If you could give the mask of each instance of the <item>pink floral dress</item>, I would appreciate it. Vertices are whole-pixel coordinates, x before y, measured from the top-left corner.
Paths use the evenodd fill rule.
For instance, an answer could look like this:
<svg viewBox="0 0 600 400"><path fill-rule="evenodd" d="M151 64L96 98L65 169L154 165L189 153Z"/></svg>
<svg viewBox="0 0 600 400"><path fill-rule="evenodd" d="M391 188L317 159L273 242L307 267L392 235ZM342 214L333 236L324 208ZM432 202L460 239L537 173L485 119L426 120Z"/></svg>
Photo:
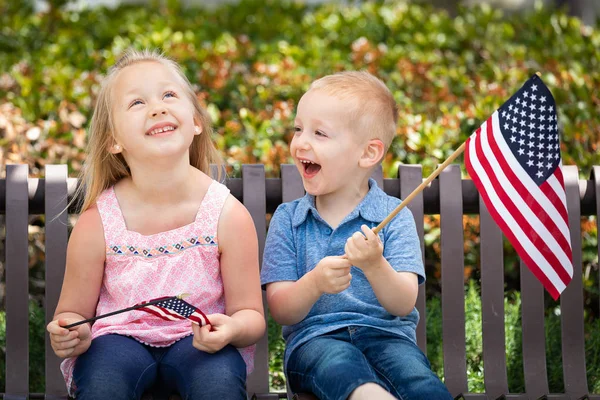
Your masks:
<svg viewBox="0 0 600 400"><path fill-rule="evenodd" d="M189 293L185 300L207 314L225 313L224 292L220 269L217 228L222 207L229 194L229 188L213 180L202 202L194 222L172 230L147 236L127 229L113 186L105 191L97 199L97 205L102 221L106 246L106 258L103 280L96 312L99 315L131 306L139 302L159 297ZM108 334L118 334L132 337L140 342L151 346L166 347L183 338L193 334L188 320L178 321L167 321L142 311L133 310L98 320L92 325L92 339ZM74 395L73 369L76 357L64 359L61 366L70 396ZM253 368L254 346L239 349L246 364L248 374Z"/></svg>

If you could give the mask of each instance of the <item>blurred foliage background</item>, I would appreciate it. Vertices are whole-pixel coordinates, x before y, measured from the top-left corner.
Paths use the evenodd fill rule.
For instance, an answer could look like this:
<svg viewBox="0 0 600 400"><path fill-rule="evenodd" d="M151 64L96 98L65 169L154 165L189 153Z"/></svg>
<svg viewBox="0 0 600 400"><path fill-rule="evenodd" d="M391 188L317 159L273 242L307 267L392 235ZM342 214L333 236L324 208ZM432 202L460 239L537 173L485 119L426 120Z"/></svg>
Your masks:
<svg viewBox="0 0 600 400"><path fill-rule="evenodd" d="M284 0L247 0L210 9L184 8L179 1L148 1L146 5L70 10L66 0L51 0L48 12L35 12L31 1L0 0L0 163L27 163L32 177L40 177L46 164L67 163L71 177L78 173L85 157L86 132L99 84L105 72L123 50L131 46L159 48L179 62L196 89L199 100L209 111L215 127L215 142L227 160L230 175L237 176L243 163L263 163L269 177L278 176L280 163L290 162L288 144L291 138L295 105L312 80L326 74L349 69L366 69L384 80L400 105L398 133L384 162L384 176L394 177L400 163L422 164L426 175L442 162L497 108L537 70L556 98L562 141L563 164L578 164L582 178L589 178L592 165L600 165L600 26L587 26L560 10L538 7L532 12L507 14L487 6L460 8L454 16L431 6L409 1L359 1L348 4L331 3L315 6ZM588 381L592 392L600 393L600 338L598 301L598 238L596 217L582 217ZM483 390L479 281L478 217L465 215L465 277L470 391ZM43 311L43 219L33 215L30 228L31 326L31 385L34 392L43 391ZM434 369L443 377L441 350L441 318L439 300L439 218L432 216L425 219L429 353ZM520 333L519 261L509 244L505 244L507 345L511 391L523 390ZM547 298L547 315L549 380L552 391L562 391L559 303ZM281 328L270 323L272 388L283 389ZM4 316L0 312L0 346L4 346ZM0 390L4 385L3 356L0 360Z"/></svg>

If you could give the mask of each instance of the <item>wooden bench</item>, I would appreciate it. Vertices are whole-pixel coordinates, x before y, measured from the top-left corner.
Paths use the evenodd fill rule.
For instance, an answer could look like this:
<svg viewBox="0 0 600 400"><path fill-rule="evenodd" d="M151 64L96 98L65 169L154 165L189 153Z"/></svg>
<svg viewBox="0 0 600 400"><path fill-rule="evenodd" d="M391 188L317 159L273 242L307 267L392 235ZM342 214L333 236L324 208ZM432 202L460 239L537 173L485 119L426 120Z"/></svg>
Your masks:
<svg viewBox="0 0 600 400"><path fill-rule="evenodd" d="M597 215L600 208L600 166L594 167L590 180L579 180L577 166L564 167L575 270L573 280L561 297L562 356L565 394L550 394L547 375L544 325L544 290L527 268L521 267L523 362L526 393L512 394L508 391L504 325L504 274L501 233L491 219L471 181L462 180L459 165L451 165L410 204L423 247L423 218L425 214L439 214L441 219L442 313L445 382L453 396L466 399L575 399L586 398L600 400L600 395L589 394L586 377L580 215ZM0 213L5 214L6 242L6 387L3 399L66 399L65 385L59 370L59 359L54 355L46 337L45 364L46 388L44 394L29 394L28 369L28 217L45 213L46 226L45 245L45 313L47 321L51 320L59 295L63 276L68 232L66 215L56 216L66 207L67 195L73 193L77 179L67 177L66 165L46 166L44 179L28 179L28 165L9 165L6 169L6 179L0 180ZM481 228L481 278L485 393L468 393L465 342L463 231L463 214L480 214ZM266 178L263 165L243 165L241 178L229 179L227 184L233 194L243 202L253 216L258 234L261 259L266 233L266 214L273 212L279 203L290 201L303 195L302 183L294 166L282 165L281 178ZM285 398L287 393L269 393L267 335L258 343L255 364L255 372L248 378L248 394L257 399ZM422 171L419 165L402 165L395 179L383 179L380 170L374 177L388 194L403 198L422 182ZM425 351L426 345L425 323L418 325L418 344ZM425 322L425 298L422 286L418 302L421 320Z"/></svg>

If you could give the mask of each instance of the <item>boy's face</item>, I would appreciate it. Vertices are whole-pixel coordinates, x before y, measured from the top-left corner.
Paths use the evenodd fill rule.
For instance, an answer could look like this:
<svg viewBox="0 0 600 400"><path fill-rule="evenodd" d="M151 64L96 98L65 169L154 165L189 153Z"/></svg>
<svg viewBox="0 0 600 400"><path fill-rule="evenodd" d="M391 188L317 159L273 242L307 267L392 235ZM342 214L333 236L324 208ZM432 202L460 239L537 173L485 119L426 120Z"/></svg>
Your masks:
<svg viewBox="0 0 600 400"><path fill-rule="evenodd" d="M362 139L360 133L354 131L358 119L351 111L354 105L349 102L327 94L317 89L308 91L301 99L298 105L294 128L295 134L291 142L290 148L291 154L302 177L305 190L310 194L316 196L334 193L346 187L355 187L354 182L359 183L366 171L358 164L363 154L367 141Z"/></svg>

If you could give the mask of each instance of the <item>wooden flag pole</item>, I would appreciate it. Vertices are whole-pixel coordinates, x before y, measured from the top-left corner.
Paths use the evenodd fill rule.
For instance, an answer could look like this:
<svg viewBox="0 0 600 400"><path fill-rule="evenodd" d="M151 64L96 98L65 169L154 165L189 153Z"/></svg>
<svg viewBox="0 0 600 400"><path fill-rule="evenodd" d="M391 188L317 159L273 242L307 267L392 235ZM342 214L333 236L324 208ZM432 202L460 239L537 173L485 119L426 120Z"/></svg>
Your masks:
<svg viewBox="0 0 600 400"><path fill-rule="evenodd" d="M182 299L189 294L184 293L184 294L156 299L147 303L139 304L123 309L115 311L76 322L62 327L68 329L88 322L92 322L96 320L114 315L125 312L138 309L146 306L155 304L164 301L172 299Z"/></svg>
<svg viewBox="0 0 600 400"><path fill-rule="evenodd" d="M375 234L379 233L381 229L395 217L407 204L439 175L443 169L444 169L457 157L463 152L466 146L466 141L425 180L408 196L376 227L373 230ZM535 73L539 77L541 77L541 73L539 71Z"/></svg>
<svg viewBox="0 0 600 400"><path fill-rule="evenodd" d="M378 234L380 230L396 216L404 207L428 185L440 174L443 169L444 169L460 155L464 150L466 146L466 140L457 150L445 160L442 164L409 195L376 227L373 230L375 234Z"/></svg>

